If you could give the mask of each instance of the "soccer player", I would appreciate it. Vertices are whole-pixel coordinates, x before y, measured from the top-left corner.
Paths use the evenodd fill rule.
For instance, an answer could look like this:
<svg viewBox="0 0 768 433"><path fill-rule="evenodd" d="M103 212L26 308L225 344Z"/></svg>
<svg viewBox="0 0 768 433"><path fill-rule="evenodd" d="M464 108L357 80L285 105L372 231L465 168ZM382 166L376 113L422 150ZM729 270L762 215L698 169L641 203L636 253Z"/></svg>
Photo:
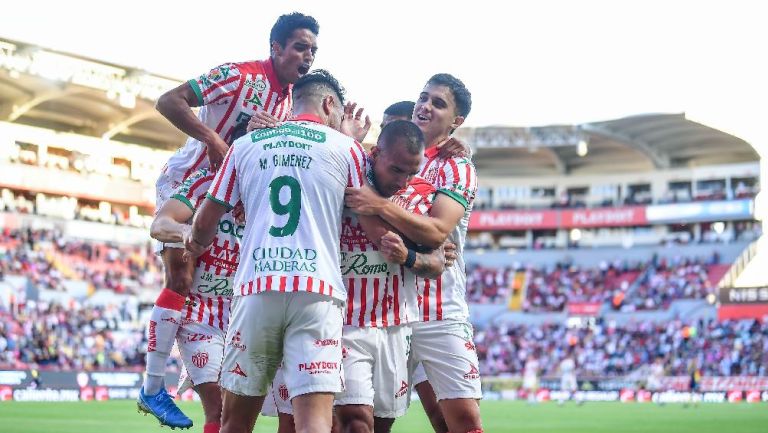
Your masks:
<svg viewBox="0 0 768 433"><path fill-rule="evenodd" d="M395 419L407 411L409 393L408 358L411 335L410 322L418 319L415 275L433 279L443 273L445 257L442 248L423 254L407 247L400 236L389 230L389 226L377 217L359 216L350 211L345 211L341 237L342 269L347 290L347 302L343 335L345 390L336 397L335 408L342 432L369 433L388 433ZM428 212L435 195L433 186L415 175L419 170L424 150L423 134L411 121L398 120L387 124L383 129L376 146L371 149L368 179L378 193L410 212L424 214Z"/></svg>
<svg viewBox="0 0 768 433"><path fill-rule="evenodd" d="M297 432L328 432L331 428L333 394L342 390L341 361L342 306L346 298L339 262L339 242L345 186L362 186L367 167L363 147L353 139L339 132L342 120L343 92L337 81L326 71L313 71L294 85L294 119L278 128L253 132L231 146L185 241L186 254L198 256L208 249L213 239L218 219L239 201L243 201L247 221L241 244L243 251L235 278L235 290L220 383L223 390L222 433L251 432L277 368L282 361Z"/></svg>
<svg viewBox="0 0 768 433"><path fill-rule="evenodd" d="M224 64L163 94L158 100L156 109L175 126L189 136L185 146L169 159L156 183L157 205L158 210L188 176L200 169L210 168L212 173L217 170L227 150L232 133L239 124L246 123L253 114L260 111L268 112L280 119L288 119L292 106L292 84L307 73L314 60L317 49L318 22L313 18L299 13L292 13L278 18L270 33L271 56L267 60ZM192 282L193 263L182 261L183 246L179 243L157 243L157 252L162 256L165 272L165 287L161 292L153 308L148 326L148 342L146 365L146 377L138 399L140 409L149 411L165 425L176 427L190 427L193 423L176 406L165 390L163 382L166 363L181 320L182 309ZM191 107L201 107L196 117Z"/></svg>
<svg viewBox="0 0 768 433"><path fill-rule="evenodd" d="M364 215L378 215L409 239L430 248L438 248L447 238L457 245L456 265L450 267L436 280L424 280L419 281L420 322L412 325L412 362L422 364L429 382L417 385L420 396L431 386L443 415L428 414L437 432L446 428L454 433L482 432L478 400L482 397L477 357L472 339L473 329L468 319L468 307L465 300L466 282L462 252L471 210L477 187L477 181L474 164L466 157L443 157L438 153L443 145L450 140L451 133L463 123L471 108L471 94L460 80L448 74L437 74L430 78L415 104L412 120L424 133L427 148L420 175L435 187L437 194L428 217L410 213L377 194L370 187L348 189L346 202L356 213ZM443 417L447 426L434 425L437 417Z"/></svg>
<svg viewBox="0 0 768 433"><path fill-rule="evenodd" d="M523 378L523 388L526 392L527 396L527 400L529 404L534 404L538 401L536 395L539 385L539 374L540 366L539 362L533 354L529 354L524 365Z"/></svg>
<svg viewBox="0 0 768 433"><path fill-rule="evenodd" d="M575 393L578 388L576 374L576 364L573 356L570 352L560 363L559 368L561 375L561 391L569 393L568 399L575 399ZM566 398L561 398L559 402L560 405L564 404Z"/></svg>
<svg viewBox="0 0 768 433"><path fill-rule="evenodd" d="M224 339L229 319L233 279L239 257L238 237L242 236L244 226L236 223L230 211L219 220L213 247L195 261L195 272L188 300L184 307L180 326L176 338L185 368L186 378L178 392L191 385L201 398L205 417L204 433L218 433L221 414L221 397L218 381L224 349ZM190 228L189 224L197 207L202 201L215 175L207 169L201 169L184 181L178 192L167 201L159 211L151 227L151 236L162 242L179 242Z"/></svg>
<svg viewBox="0 0 768 433"><path fill-rule="evenodd" d="M654 392L659 392L663 391L662 381L664 376L665 371L664 364L664 358L661 356L657 356L654 361L654 363L650 366L649 373L646 383L646 387L649 391Z"/></svg>
<svg viewBox="0 0 768 433"><path fill-rule="evenodd" d="M382 122L380 126L382 130L389 123L396 120L411 120L413 114L415 103L411 101L401 101L391 105L384 110Z"/></svg>

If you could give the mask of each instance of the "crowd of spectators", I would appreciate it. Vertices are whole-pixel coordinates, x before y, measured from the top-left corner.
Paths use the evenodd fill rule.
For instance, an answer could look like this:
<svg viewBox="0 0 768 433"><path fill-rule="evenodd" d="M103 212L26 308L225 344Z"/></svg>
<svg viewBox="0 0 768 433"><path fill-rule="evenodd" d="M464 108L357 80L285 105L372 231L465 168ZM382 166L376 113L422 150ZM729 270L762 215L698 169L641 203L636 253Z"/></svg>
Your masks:
<svg viewBox="0 0 768 433"><path fill-rule="evenodd" d="M625 375L650 364L657 358L663 358L666 376L687 376L690 365L696 364L704 376L764 376L768 374L768 323L750 320L717 322L713 320L690 323L675 321L664 324L638 323L622 326L599 323L594 326L581 328L569 328L561 324L529 325L496 324L475 333L475 343L480 363L480 370L483 375L521 374L527 358L531 356L538 359L543 375L554 376L562 360L570 354L575 360L579 377L608 377Z"/></svg>

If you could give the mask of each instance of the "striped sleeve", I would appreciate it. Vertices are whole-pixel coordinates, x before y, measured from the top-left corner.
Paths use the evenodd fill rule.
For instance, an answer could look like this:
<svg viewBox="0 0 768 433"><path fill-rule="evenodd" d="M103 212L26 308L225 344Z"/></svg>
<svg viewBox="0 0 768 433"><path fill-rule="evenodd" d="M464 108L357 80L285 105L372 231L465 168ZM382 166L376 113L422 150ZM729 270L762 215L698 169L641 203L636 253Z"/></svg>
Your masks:
<svg viewBox="0 0 768 433"><path fill-rule="evenodd" d="M424 215L428 214L434 200L435 192L435 188L428 182L422 178L416 177L409 184L406 188L399 193L400 199L399 201L405 205L405 209L413 213L420 215Z"/></svg>
<svg viewBox="0 0 768 433"><path fill-rule="evenodd" d="M477 191L477 179L475 167L471 161L467 158L455 157L445 161L441 168L438 182L437 191L447 195L457 201L466 209L470 206L474 199Z"/></svg>
<svg viewBox="0 0 768 433"><path fill-rule="evenodd" d="M188 83L196 95L199 106L207 105L215 102L222 98L234 95L240 87L240 83L242 76L239 69L235 64L228 63L216 67L195 79L188 80Z"/></svg>
<svg viewBox="0 0 768 433"><path fill-rule="evenodd" d="M348 178L347 187L353 187L357 188L362 187L365 183L365 175L368 169L365 151L361 144L354 140L354 145L349 148L348 167Z"/></svg>
<svg viewBox="0 0 768 433"><path fill-rule="evenodd" d="M202 169L197 171L185 179L171 198L181 201L194 212L197 204L202 197L204 197L206 192L209 188L214 178L214 174L210 173L209 169Z"/></svg>
<svg viewBox="0 0 768 433"><path fill-rule="evenodd" d="M221 167L212 181L207 197L230 210L237 204L240 199L239 183L237 182L236 159L237 150L241 147L234 143L229 149Z"/></svg>

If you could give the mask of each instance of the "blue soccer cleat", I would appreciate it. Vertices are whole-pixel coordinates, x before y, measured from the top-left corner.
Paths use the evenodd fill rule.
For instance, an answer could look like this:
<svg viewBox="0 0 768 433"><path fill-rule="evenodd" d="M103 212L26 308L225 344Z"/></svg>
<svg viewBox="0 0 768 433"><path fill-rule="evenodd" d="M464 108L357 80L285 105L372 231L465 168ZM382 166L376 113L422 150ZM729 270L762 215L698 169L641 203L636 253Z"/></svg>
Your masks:
<svg viewBox="0 0 768 433"><path fill-rule="evenodd" d="M144 395L143 386L140 390L137 402L138 410L146 414L150 414L157 418L161 425L169 426L173 429L178 428L186 429L191 428L193 424L192 420L188 417L178 408L169 394L164 388L154 395Z"/></svg>

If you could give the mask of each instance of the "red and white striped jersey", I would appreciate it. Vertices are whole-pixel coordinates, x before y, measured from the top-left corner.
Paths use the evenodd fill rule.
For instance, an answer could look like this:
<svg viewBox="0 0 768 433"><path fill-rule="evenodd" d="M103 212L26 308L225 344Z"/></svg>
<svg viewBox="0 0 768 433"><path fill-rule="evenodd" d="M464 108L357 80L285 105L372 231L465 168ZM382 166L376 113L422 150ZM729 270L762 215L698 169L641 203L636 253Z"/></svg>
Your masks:
<svg viewBox="0 0 768 433"><path fill-rule="evenodd" d="M364 327L384 327L398 325L418 320L418 313L415 282L415 276L409 272L401 265L386 262L385 258L379 253L376 245L367 238L355 214L349 210L345 210L342 223L341 248L341 270L347 290L347 299L345 325ZM393 195L390 199L404 209L417 214L425 214L429 211L435 192L434 187L423 179L415 176L407 187Z"/></svg>
<svg viewBox="0 0 768 433"><path fill-rule="evenodd" d="M247 222L243 236L241 262L235 277L235 296L249 295L266 291L294 292L303 291L318 293L346 301L346 293L341 276L339 260L340 255L339 244L345 187L362 187L367 163L362 146L353 139L322 124L317 116L303 115L276 128L257 131L247 135L233 143L208 193L209 198L231 209L240 199L244 205Z"/></svg>
<svg viewBox="0 0 768 433"><path fill-rule="evenodd" d="M229 324L232 296L204 296L200 294L190 293L182 310L182 323L199 323L224 330L227 330Z"/></svg>
<svg viewBox="0 0 768 433"><path fill-rule="evenodd" d="M254 113L261 111L268 112L282 121L290 118L292 107L292 85L282 89L273 67L272 60L252 61L237 63L225 63L194 79L187 81L195 93L200 106L198 117L202 123L216 131L225 142L229 142L232 132L238 124L248 121ZM161 173L172 181L180 182L199 169L208 167L207 150L205 144L189 136L185 145L170 158Z"/></svg>
<svg viewBox="0 0 768 433"><path fill-rule="evenodd" d="M189 296L182 312L182 320L189 322L197 322L224 329L228 324L234 276L239 260L239 240L245 227L236 223L230 211L219 220L217 231L210 249L197 259ZM185 180L172 197L187 205L194 212L199 207L214 178L214 174L207 169L200 169Z"/></svg>
<svg viewBox="0 0 768 433"><path fill-rule="evenodd" d="M421 322L447 319L468 320L469 312L465 297L466 293L466 278L463 252L470 215L477 188L477 178L474 165L469 158L459 157L444 159L438 157L438 148L432 147L425 152L426 159L420 172L421 176L434 186L437 192L448 196L460 203L465 209L465 214L449 236L449 240L456 244L457 259L453 266L447 268L440 278L433 280L417 279L418 286Z"/></svg>

